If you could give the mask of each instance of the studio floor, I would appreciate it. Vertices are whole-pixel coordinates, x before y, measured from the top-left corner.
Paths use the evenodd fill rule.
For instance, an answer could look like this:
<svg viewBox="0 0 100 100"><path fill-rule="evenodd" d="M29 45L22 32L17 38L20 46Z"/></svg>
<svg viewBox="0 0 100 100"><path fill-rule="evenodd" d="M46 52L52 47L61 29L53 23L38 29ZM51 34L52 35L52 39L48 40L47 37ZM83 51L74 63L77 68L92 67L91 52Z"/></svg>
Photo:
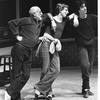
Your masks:
<svg viewBox="0 0 100 100"><path fill-rule="evenodd" d="M65 68L61 69L61 71L59 75L55 81L54 80L53 87L53 92L55 96L53 99L54 100L86 100L84 99L89 100L98 100L98 69L96 68L93 69L90 80L91 81L90 86L91 84L91 90L94 94L94 96L89 96L89 98L83 98L83 95L79 94L81 93L81 72L79 67L73 67L69 68ZM40 69L32 69L31 71L31 75L29 80L22 90L21 93L21 95L22 99L27 100L35 100L33 99L34 97L34 90L33 88L35 83L39 81L40 71L41 73ZM0 87L0 100L4 100L4 92L5 88L4 87ZM41 100L43 100L42 98Z"/></svg>

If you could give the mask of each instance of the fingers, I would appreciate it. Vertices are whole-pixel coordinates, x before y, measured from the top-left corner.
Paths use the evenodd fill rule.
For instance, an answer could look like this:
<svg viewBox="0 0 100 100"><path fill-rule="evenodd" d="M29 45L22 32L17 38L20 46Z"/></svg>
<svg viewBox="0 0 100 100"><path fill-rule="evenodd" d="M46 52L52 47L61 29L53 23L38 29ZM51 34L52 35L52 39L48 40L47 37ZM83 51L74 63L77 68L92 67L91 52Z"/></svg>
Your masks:
<svg viewBox="0 0 100 100"><path fill-rule="evenodd" d="M18 35L16 37L18 41L22 41L23 37Z"/></svg>
<svg viewBox="0 0 100 100"><path fill-rule="evenodd" d="M74 27L78 27L79 23L77 14L76 16L75 14L74 17L73 23Z"/></svg>
<svg viewBox="0 0 100 100"><path fill-rule="evenodd" d="M44 37L39 37L39 41L40 40L43 42L50 41L48 39L43 36Z"/></svg>

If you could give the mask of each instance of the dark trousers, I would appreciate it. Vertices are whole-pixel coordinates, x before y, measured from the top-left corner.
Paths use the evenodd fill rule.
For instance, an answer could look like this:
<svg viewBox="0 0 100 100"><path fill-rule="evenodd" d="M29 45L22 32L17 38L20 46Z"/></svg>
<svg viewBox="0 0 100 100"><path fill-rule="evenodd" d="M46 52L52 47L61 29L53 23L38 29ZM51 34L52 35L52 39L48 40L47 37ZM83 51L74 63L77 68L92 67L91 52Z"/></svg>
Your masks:
<svg viewBox="0 0 100 100"><path fill-rule="evenodd" d="M94 46L79 46L79 50L80 60L81 65L82 77L82 81L83 81L82 85L82 89L90 89L89 79L90 77L91 71L93 66L94 56Z"/></svg>
<svg viewBox="0 0 100 100"><path fill-rule="evenodd" d="M36 85L35 83L35 88L45 95L52 94L52 85L54 81L57 77L60 71L60 61L59 57L58 52L53 53L55 54L50 54L49 51L49 47L50 43L46 42L44 43L43 43L40 49L40 57L41 57L43 62L42 69L41 73L40 80Z"/></svg>
<svg viewBox="0 0 100 100"><path fill-rule="evenodd" d="M20 97L20 92L21 90L24 86L28 80L30 76L30 72L32 61L32 48L29 48L16 44L13 48L11 53L12 57L12 61L13 65L12 70L12 81L9 87L6 89L9 95L11 96L12 100L21 100L19 99Z"/></svg>

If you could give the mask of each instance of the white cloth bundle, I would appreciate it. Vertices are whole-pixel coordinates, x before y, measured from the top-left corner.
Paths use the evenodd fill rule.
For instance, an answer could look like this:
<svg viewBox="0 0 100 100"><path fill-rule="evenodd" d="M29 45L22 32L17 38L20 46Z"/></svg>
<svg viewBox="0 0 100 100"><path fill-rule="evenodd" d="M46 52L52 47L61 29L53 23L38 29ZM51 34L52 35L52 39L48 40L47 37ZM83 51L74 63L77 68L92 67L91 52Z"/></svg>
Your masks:
<svg viewBox="0 0 100 100"><path fill-rule="evenodd" d="M56 38L57 42L53 41L54 42L51 42L49 50L49 51L52 55L55 51L59 51L57 52L61 51L62 47L61 42L57 39Z"/></svg>

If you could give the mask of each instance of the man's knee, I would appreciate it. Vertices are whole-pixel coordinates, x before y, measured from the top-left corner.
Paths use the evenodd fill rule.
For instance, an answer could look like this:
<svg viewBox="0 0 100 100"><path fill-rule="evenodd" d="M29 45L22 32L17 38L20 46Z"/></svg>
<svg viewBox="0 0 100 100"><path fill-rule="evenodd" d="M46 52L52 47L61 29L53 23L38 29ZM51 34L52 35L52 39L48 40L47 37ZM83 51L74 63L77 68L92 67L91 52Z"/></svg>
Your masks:
<svg viewBox="0 0 100 100"><path fill-rule="evenodd" d="M59 74L60 72L60 68L57 67L55 70L55 74Z"/></svg>
<svg viewBox="0 0 100 100"><path fill-rule="evenodd" d="M85 68L89 68L90 67L90 63L81 63L81 66Z"/></svg>
<svg viewBox="0 0 100 100"><path fill-rule="evenodd" d="M27 82L29 80L30 74L22 74L22 77L21 77L23 81Z"/></svg>

